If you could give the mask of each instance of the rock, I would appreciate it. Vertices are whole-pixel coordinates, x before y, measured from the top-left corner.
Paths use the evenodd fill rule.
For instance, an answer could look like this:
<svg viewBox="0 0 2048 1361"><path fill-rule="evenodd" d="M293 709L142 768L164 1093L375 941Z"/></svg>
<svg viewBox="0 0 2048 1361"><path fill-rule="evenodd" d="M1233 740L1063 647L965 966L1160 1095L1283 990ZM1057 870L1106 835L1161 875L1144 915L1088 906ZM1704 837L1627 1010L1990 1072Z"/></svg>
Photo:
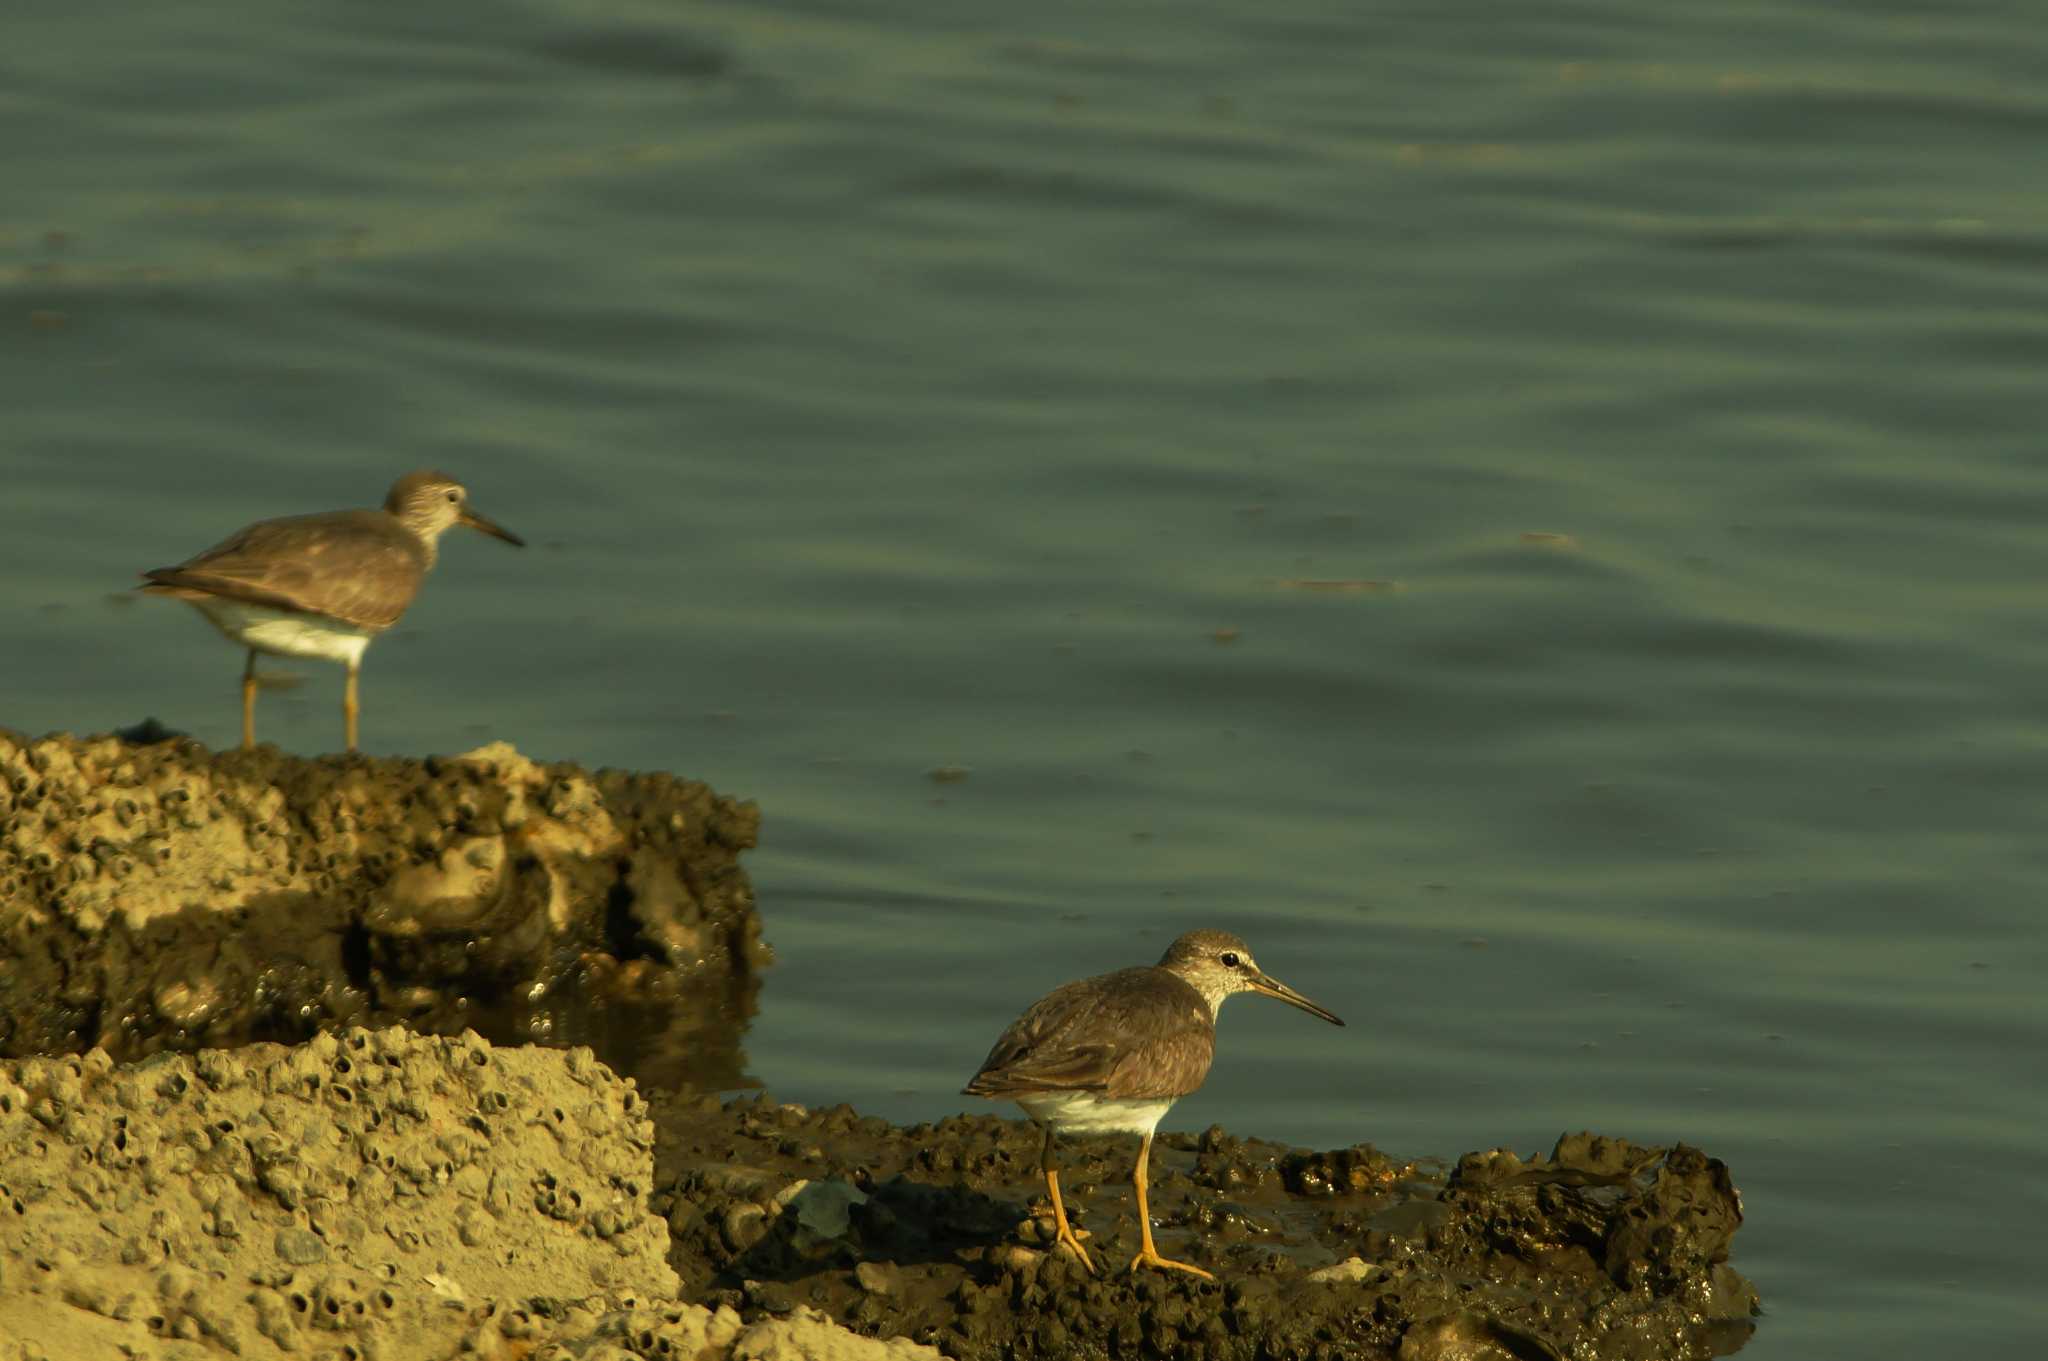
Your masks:
<svg viewBox="0 0 2048 1361"><path fill-rule="evenodd" d="M1127 1138L1071 1138L1061 1148L1066 1206L1103 1274L1044 1244L1037 1130L981 1114L903 1130L850 1110L717 1099L676 1087L738 1077L737 1032L766 954L737 854L753 841L753 811L681 780L537 765L504 746L426 763L209 752L174 738L143 746L0 733L0 1052L36 1055L0 1065L0 1311L7 1346L25 1357L360 1356L417 1361L459 1354L540 1361L936 1357L931 1341L962 1361L1135 1354L1224 1361L1267 1355L1418 1361L1703 1360L1743 1344L1759 1302L1729 1261L1742 1209L1729 1169L1699 1150L1572 1134L1544 1158L1470 1153L1451 1170L1395 1160L1365 1144L1316 1153L1211 1131L1157 1140L1151 1208L1160 1248L1220 1278L1122 1270L1136 1248ZM653 1053L664 1091L652 1110L589 1050L498 1049L473 1033L440 1038L346 1023L402 1013L444 1031L467 1015L522 1035L621 1034L621 1052Z"/></svg>
<svg viewBox="0 0 2048 1361"><path fill-rule="evenodd" d="M732 1361L940 1361L940 1351L899 1338L885 1341L851 1335L818 1312L805 1308L776 1323L755 1324L740 1334L730 1353Z"/></svg>
<svg viewBox="0 0 2048 1361"><path fill-rule="evenodd" d="M1342 1262L1309 1273L1306 1278L1309 1282L1319 1284L1345 1284L1368 1280L1381 1273L1382 1268L1354 1256Z"/></svg>
<svg viewBox="0 0 2048 1361"><path fill-rule="evenodd" d="M294 1267L315 1265L325 1261L327 1257L326 1243L317 1235L303 1228L289 1227L278 1230L274 1244L274 1252L279 1261Z"/></svg>
<svg viewBox="0 0 2048 1361"><path fill-rule="evenodd" d="M1223 1134L1159 1136L1150 1205L1161 1251L1216 1272L1215 1284L1177 1273L1123 1271L1138 1247L1129 1177L1134 1141L1109 1136L1062 1141L1064 1202L1103 1274L1018 1240L1042 1191L1038 1130L992 1116L956 1117L907 1129L833 1112L798 1113L759 1096L711 1106L694 1097L656 1097L658 1192L691 1201L694 1213L673 1218L670 1259L690 1296L717 1291L753 1323L793 1300L872 1335L926 1339L962 1361L1048 1361L1086 1355L1153 1355L1231 1361L1262 1355L1487 1361L1571 1356L1582 1361L1702 1361L1738 1346L1751 1328L1757 1295L1725 1259L1741 1212L1727 1168L1696 1150L1569 1135L1547 1159L1472 1154L1452 1169L1396 1161L1363 1145L1317 1154ZM835 1251L806 1251L795 1207L837 1182L863 1194L845 1197L846 1230ZM744 1205L758 1214L764 1197L789 1208L737 1263L719 1238L721 1216ZM782 1288L740 1292L738 1276Z"/></svg>
<svg viewBox="0 0 2048 1361"><path fill-rule="evenodd" d="M1397 1361L1564 1361L1560 1353L1545 1340L1504 1327L1493 1320L1467 1309L1412 1325L1402 1339Z"/></svg>
<svg viewBox="0 0 2048 1361"><path fill-rule="evenodd" d="M740 855L756 841L759 811L686 779L533 762L501 742L455 758L290 757L272 748L214 753L186 739L135 745L115 737L34 739L0 728L0 1056L102 1049L118 1059L268 1040L302 1041L323 1027L396 1021L447 1034L472 1026L498 1038L613 1043L663 1086L738 1084L738 1029L753 1009L757 971L769 959Z"/></svg>
<svg viewBox="0 0 2048 1361"><path fill-rule="evenodd" d="M798 1227L821 1239L843 1239L848 1235L851 1207L867 1203L868 1196L843 1181L825 1180L803 1182L801 1190L786 1202L789 1213L794 1214Z"/></svg>
<svg viewBox="0 0 2048 1361"><path fill-rule="evenodd" d="M728 1206L721 1220L722 1235L726 1247L732 1255L745 1253L764 1237L768 1231L768 1212L759 1205L743 1202Z"/></svg>
<svg viewBox="0 0 2048 1361"><path fill-rule="evenodd" d="M1046 1256L1044 1252L1016 1244L1009 1244L994 1249L989 1259L993 1265L1006 1272L1029 1275L1035 1273Z"/></svg>
<svg viewBox="0 0 2048 1361"><path fill-rule="evenodd" d="M896 1291L897 1272L893 1266L873 1261L863 1261L855 1267L856 1282L863 1291L872 1295L890 1295Z"/></svg>
<svg viewBox="0 0 2048 1361"><path fill-rule="evenodd" d="M679 1301L663 1223L649 1212L653 1131L636 1090L578 1051L496 1050L476 1037L430 1038L395 1029L326 1035L293 1050L270 1044L113 1066L102 1053L0 1063L0 1197L9 1229L0 1239L0 1360L115 1356L164 1361L205 1354L269 1361L324 1355L431 1361L450 1356L595 1360L938 1361L933 1348L861 1337L795 1301L787 1283L754 1282L748 1293L771 1321ZM266 1186L263 1172L289 1163L299 1173L291 1199ZM820 1201L843 1217L859 1192L826 1180ZM459 1225L478 1215L490 1229L474 1243ZM230 1209L241 1231L219 1232Z"/></svg>
<svg viewBox="0 0 2048 1361"><path fill-rule="evenodd" d="M396 1029L330 1035L297 1050L264 1044L230 1053L162 1054L125 1069L88 1055L0 1063L0 1195L9 1229L0 1239L0 1313L9 1339L62 1356L167 1355L161 1339L184 1339L248 1359L354 1349L392 1360L453 1354L473 1308L539 1296L600 1302L599 1320L639 1300L675 1300L677 1279L664 1260L669 1236L647 1207L654 1132L635 1088L597 1067L572 1075L572 1054L539 1049L495 1050L474 1036L432 1039ZM480 1212L490 1217L488 1240L472 1245L456 1229L462 1215ZM296 1173L292 1195L279 1195L264 1174L285 1165ZM471 1168L482 1172L482 1203L465 1193ZM33 1114L45 1105L60 1111L54 1124ZM574 1102L576 1121L552 1119Z"/></svg>

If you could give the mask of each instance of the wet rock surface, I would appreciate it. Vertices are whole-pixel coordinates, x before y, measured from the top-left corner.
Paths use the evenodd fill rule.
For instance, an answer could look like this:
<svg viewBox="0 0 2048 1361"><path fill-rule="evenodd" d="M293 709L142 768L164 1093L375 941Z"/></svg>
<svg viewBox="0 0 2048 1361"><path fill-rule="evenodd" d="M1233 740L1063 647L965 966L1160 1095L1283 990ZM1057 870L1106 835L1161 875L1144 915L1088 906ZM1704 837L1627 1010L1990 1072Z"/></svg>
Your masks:
<svg viewBox="0 0 2048 1361"><path fill-rule="evenodd" d="M0 1064L0 1359L295 1357L396 1361L461 1354L489 1358L628 1358L834 1356L910 1361L927 1350L854 1338L810 1313L765 1323L679 1301L663 1223L647 1213L654 1131L639 1093L582 1050L496 1049L474 1035L430 1039L396 1028L325 1035L294 1049L271 1044L115 1065L104 1052Z"/></svg>
<svg viewBox="0 0 2048 1361"><path fill-rule="evenodd" d="M1445 1163L1397 1162L1367 1145L1319 1153L1209 1132L1162 1136L1153 1156L1152 1207L1160 1249L1220 1278L1124 1270L1137 1247L1129 1138L1063 1140L1061 1185L1104 1274L1052 1250L1035 1128L990 1115L904 1129L855 1113L693 1095L740 1081L739 1039L767 953L738 855L755 841L757 812L687 780L537 764L502 745L427 762L209 751L174 737L29 740L0 729L0 1054L41 1056L0 1063L0 1361L293 1355L353 1361L441 1358L996 1358L1111 1357L1687 1360L1731 1352L1748 1340L1758 1297L1727 1260L1742 1210L1726 1167L1695 1149L1568 1135L1544 1158L1497 1151ZM585 1050L495 1048L463 1027L503 1038L590 1042L663 1091L649 1103Z"/></svg>
<svg viewBox="0 0 2048 1361"><path fill-rule="evenodd" d="M260 1040L296 1041L337 1025L399 1022L442 1034L472 1027L493 1038L585 1043L662 1085L737 1085L743 1064L737 1043L767 957L750 886L737 858L756 841L758 810L677 777L535 763L502 743L448 759L296 758L269 747L216 753L187 740L29 738L0 728L0 1055L46 1054L100 1047L119 1058Z"/></svg>
<svg viewBox="0 0 2048 1361"><path fill-rule="evenodd" d="M1726 1260L1741 1208L1725 1167L1696 1150L1569 1135L1546 1159L1475 1153L1449 1169L1396 1162L1367 1146L1315 1153L1225 1135L1165 1136L1155 1154L1154 1208L1162 1250L1213 1269L1220 1281L1121 1269L1135 1248L1127 1139L1067 1140L1062 1157L1070 1205L1106 1272L1097 1278L1048 1248L1035 1131L1020 1122L975 1116L905 1130L843 1108L814 1112L765 1101L642 1095L581 1049L495 1048L477 1036L424 1037L398 1027L115 1064L104 1052L0 1062L0 1361L300 1356L401 1361L459 1355L556 1361L676 1358L1191 1357L1396 1357L1403 1361L1711 1357L1746 1341L1757 1297Z"/></svg>
<svg viewBox="0 0 2048 1361"><path fill-rule="evenodd" d="M904 1130L852 1112L658 1094L652 1101L659 1133L654 1210L667 1219L684 1294L759 1319L812 1308L864 1334L907 1336L959 1357L1400 1358L1405 1361L1583 1358L1682 1361L1732 1352L1748 1340L1758 1296L1726 1260L1742 1211L1725 1165L1690 1147L1653 1148L1584 1134L1564 1137L1547 1158L1474 1153L1450 1168L1394 1161L1368 1146L1318 1153L1225 1135L1161 1136L1153 1155L1152 1209L1161 1252L1215 1272L1215 1284L1177 1273L1124 1271L1139 1245L1130 1175L1136 1140L1104 1137L1061 1141L1062 1191L1104 1274L1092 1278L1068 1255L1052 1252L1036 1130L1022 1122L972 1116Z"/></svg>

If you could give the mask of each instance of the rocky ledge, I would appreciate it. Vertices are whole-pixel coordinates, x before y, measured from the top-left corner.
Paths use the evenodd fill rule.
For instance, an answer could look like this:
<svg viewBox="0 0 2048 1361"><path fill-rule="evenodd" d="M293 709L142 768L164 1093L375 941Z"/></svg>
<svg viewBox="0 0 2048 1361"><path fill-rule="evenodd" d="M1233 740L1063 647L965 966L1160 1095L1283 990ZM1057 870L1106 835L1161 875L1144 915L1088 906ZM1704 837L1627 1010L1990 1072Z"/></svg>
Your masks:
<svg viewBox="0 0 2048 1361"><path fill-rule="evenodd" d="M1495 1361L1692 1361L1736 1350L1749 1338L1759 1298L1727 1260L1742 1208L1726 1166L1690 1146L1648 1147L1586 1134L1565 1136L1545 1158L1495 1151L1436 1166L1394 1160L1367 1145L1327 1152L1296 1149L1224 1134L1162 1135L1153 1153L1152 1211L1161 1252L1212 1270L1215 1283L1176 1273L1124 1270L1139 1245L1129 1176L1136 1141L1113 1137L1061 1141L1062 1185L1070 1214L1087 1231L1102 1274L1091 1276L1066 1252L1048 1252L1051 1218L1039 1172L1039 1134L1025 1123L976 1115L903 1130L843 1107L817 1112L767 1101L656 1096L656 1211L667 1219L683 1294L759 1319L810 1308L868 1335L909 1337L960 1358L1157 1357L1234 1361L1281 1358Z"/></svg>
<svg viewBox="0 0 2048 1361"><path fill-rule="evenodd" d="M583 1049L494 1048L475 1035L430 1039L398 1028L323 1035L295 1048L267 1044L117 1065L103 1052L0 1063L0 1361L74 1361L108 1356L150 1361L310 1357L320 1361L424 1361L461 1355L485 1361L650 1361L842 1357L850 1361L937 1361L928 1348L856 1338L809 1312L766 1323L679 1300L663 1223L647 1213L654 1135L644 1100Z"/></svg>
<svg viewBox="0 0 2048 1361"><path fill-rule="evenodd" d="M767 955L739 853L755 841L757 812L687 780L536 763L501 745L425 761L207 751L183 740L27 738L0 729L0 1056L0 1203L0 1361L300 1356L347 1361L427 1361L457 1354L556 1361L704 1358L1397 1358L1401 1361L1693 1361L1739 1349L1750 1334L1758 1296L1727 1260L1743 1212L1727 1167L1697 1150L1573 1134L1543 1157L1498 1150L1445 1163L1396 1161L1367 1145L1321 1152L1208 1133L1160 1137L1151 1198L1160 1249L1219 1278L1123 1270L1137 1246L1127 1138L1065 1140L1062 1184L1104 1274L1049 1249L1036 1132L1021 1122L976 1115L905 1129L854 1112L701 1096L741 1080L740 1036ZM489 1039L589 1040L589 1049L494 1048ZM654 1099L598 1060L626 1058Z"/></svg>
<svg viewBox="0 0 2048 1361"><path fill-rule="evenodd" d="M590 1044L609 1059L630 1049L640 1076L669 1085L736 1085L743 1065L736 1045L767 953L740 853L756 842L758 810L676 777L536 763L501 743L447 759L295 758L270 747L215 753L193 742L149 733L79 739L61 734L34 740L0 728L0 1056L104 1050L118 1058L263 1040L297 1041L334 1026L403 1022L419 1030Z"/></svg>
<svg viewBox="0 0 2048 1361"><path fill-rule="evenodd" d="M335 1361L424 1361L457 1355L542 1361L819 1358L884 1361L957 1357L1396 1358L1400 1361L1685 1360L1731 1352L1748 1338L1757 1296L1726 1260L1742 1211L1725 1166L1697 1151L1570 1135L1546 1158L1470 1154L1448 1169L1397 1162L1366 1146L1314 1153L1224 1135L1170 1136L1155 1153L1154 1203L1162 1249L1215 1270L1218 1281L1121 1267L1135 1247L1125 1139L1071 1140L1063 1179L1105 1271L1096 1277L1046 1246L1048 1213L1036 1198L1037 1135L1022 1123L975 1116L905 1130L841 1109L642 1095L583 1049L495 1048L477 1036L424 1037L398 1027L115 1064L103 1051L0 1064L0 1361L310 1356Z"/></svg>

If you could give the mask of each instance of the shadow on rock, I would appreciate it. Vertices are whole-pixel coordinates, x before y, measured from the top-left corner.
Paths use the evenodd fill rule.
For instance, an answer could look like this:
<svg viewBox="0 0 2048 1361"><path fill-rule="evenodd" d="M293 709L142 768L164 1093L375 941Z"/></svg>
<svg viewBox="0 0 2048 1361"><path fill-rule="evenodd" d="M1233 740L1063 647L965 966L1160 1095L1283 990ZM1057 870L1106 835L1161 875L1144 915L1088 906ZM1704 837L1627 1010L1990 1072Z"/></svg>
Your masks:
<svg viewBox="0 0 2048 1361"><path fill-rule="evenodd" d="M1741 1208L1725 1166L1689 1147L1650 1148L1583 1134L1562 1139L1548 1158L1471 1154L1452 1169L1396 1161L1366 1145L1325 1152L1290 1149L1211 1130L1199 1137L1163 1136L1155 1149L1152 1206L1161 1251L1216 1272L1218 1281L1124 1268L1137 1249L1128 1140L1078 1139L1062 1142L1069 1211L1086 1231L1102 1274L1091 1276L1066 1254L1047 1251L1050 1218L1038 1176L1039 1134L1023 1123L966 1116L904 1130L840 1107L816 1112L766 1101L656 1096L656 1209L671 1225L671 1260L688 1296L762 1317L813 1307L868 1335L908 1337L964 1358L1094 1355L1207 1358L1398 1357L1410 1361L1547 1361L1562 1357L1690 1361L1730 1352L1747 1340L1758 1298L1726 1260Z"/></svg>
<svg viewBox="0 0 2048 1361"><path fill-rule="evenodd" d="M98 1045L119 1060L164 1050L303 1039L324 1028L397 1022L435 1034L472 1029L496 1041L589 1045L615 1069L661 1086L743 1086L742 1031L755 1010L759 969L770 959L739 854L756 842L758 811L687 779L532 762L501 743L453 759L295 758L268 747L219 754L181 739L136 745L111 737L29 739L0 729L0 1056L74 1052Z"/></svg>

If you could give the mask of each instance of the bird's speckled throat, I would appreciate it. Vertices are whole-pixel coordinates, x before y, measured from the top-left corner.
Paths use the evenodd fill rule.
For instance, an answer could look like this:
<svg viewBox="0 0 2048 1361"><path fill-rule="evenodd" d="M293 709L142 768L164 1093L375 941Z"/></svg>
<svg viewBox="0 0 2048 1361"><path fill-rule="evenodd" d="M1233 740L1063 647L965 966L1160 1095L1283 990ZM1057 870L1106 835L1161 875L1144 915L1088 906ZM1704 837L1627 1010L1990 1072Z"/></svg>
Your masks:
<svg viewBox="0 0 2048 1361"><path fill-rule="evenodd" d="M1160 966L1194 988L1202 997L1207 1006L1211 1023L1215 1023L1222 1001L1237 989L1235 982L1227 973L1213 967L1205 968L1171 964L1164 964Z"/></svg>

